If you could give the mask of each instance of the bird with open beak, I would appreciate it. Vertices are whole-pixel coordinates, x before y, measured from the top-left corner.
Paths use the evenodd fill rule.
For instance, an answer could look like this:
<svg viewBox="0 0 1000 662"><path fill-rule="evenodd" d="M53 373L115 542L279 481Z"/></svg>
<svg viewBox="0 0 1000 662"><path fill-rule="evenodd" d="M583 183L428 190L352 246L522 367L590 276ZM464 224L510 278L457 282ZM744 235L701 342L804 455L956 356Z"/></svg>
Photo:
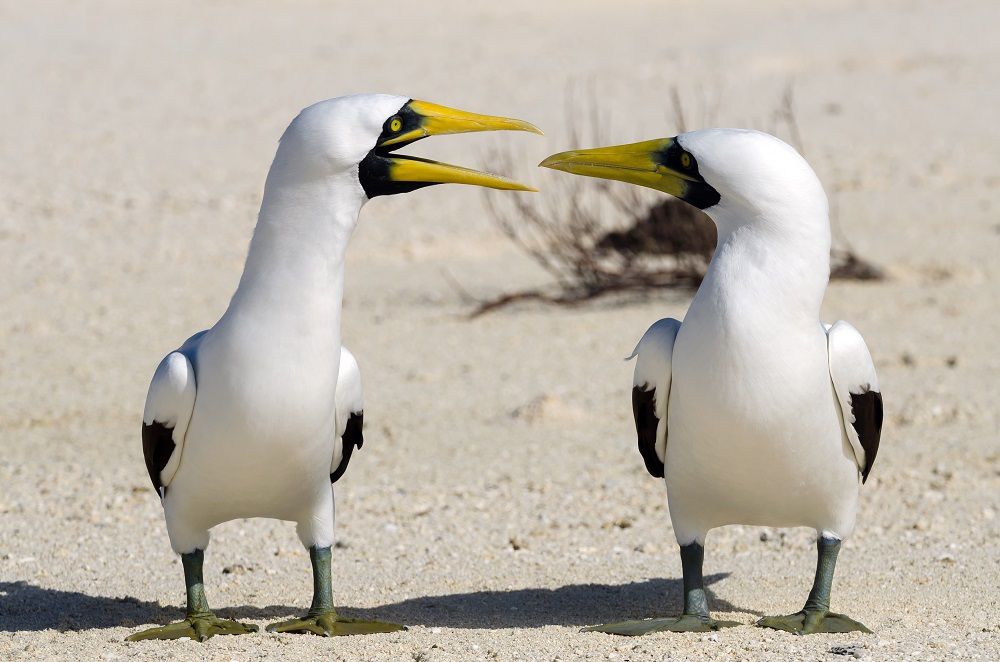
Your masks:
<svg viewBox="0 0 1000 662"><path fill-rule="evenodd" d="M212 328L196 334L160 362L149 388L142 424L142 445L149 477L162 502L170 544L182 558L187 592L186 619L131 635L129 640L190 638L202 641L216 634L243 634L257 630L254 625L218 618L210 611L203 584L202 562L212 526L237 518L264 517L292 521L311 558L314 590L312 604L306 616L270 625L270 631L339 635L387 632L403 629L400 625L341 617L333 607L330 551L334 541L334 499L332 483L343 475L354 449L362 447L362 404L360 373L353 356L341 344L341 323L345 254L362 207L375 196L403 193L435 184L458 183L516 191L535 190L501 176L396 153L398 149L429 136L494 130L541 131L525 121L471 113L393 95L365 94L326 100L304 109L285 130L266 180L262 203L242 277L226 312Z"/></svg>

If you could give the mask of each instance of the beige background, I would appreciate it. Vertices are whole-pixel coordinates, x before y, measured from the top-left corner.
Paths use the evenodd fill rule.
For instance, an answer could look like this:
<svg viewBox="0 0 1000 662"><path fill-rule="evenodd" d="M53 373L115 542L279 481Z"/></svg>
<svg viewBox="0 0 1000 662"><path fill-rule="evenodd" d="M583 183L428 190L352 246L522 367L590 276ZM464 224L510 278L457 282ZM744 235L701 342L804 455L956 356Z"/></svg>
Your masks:
<svg viewBox="0 0 1000 662"><path fill-rule="evenodd" d="M211 3L3 2L0 13L0 658L354 659L830 659L830 647L847 644L868 659L995 659L1000 656L998 387L998 251L1000 7L996 2L583 2L509 2ZM793 79L806 152L836 203L841 226L859 252L886 268L892 279L878 284L835 283L828 292L825 316L848 319L863 331L877 360L888 411L882 450L864 494L858 529L842 554L833 605L870 625L879 634L798 638L745 626L712 636L663 634L632 640L576 632L584 623L674 613L680 609L680 573L662 483L647 477L635 448L628 403L631 366L621 361L651 321L683 314L691 294L665 291L641 300L614 298L571 310L524 306L469 322L448 275L482 298L549 280L495 232L475 189L440 187L369 204L349 252L344 335L366 374L366 445L337 489L341 547L334 556L335 597L346 613L403 620L410 632L342 640L268 635L189 642L122 643L137 627L180 617L183 581L142 464L138 427L147 382L160 356L220 316L238 279L270 158L285 124L304 104L352 91L385 91L534 121L549 134L442 137L407 150L473 166L500 140L523 155L517 174L544 189L561 176L530 167L548 153L566 147L566 82L593 82L615 143L671 135L670 86L689 99L721 91L721 124L761 124L789 81ZM265 624L309 605L310 567L290 524L259 520L224 524L215 533L205 564L210 599L221 614ZM809 588L814 560L811 533L731 527L709 536L706 567L717 613L742 621L799 608Z"/></svg>

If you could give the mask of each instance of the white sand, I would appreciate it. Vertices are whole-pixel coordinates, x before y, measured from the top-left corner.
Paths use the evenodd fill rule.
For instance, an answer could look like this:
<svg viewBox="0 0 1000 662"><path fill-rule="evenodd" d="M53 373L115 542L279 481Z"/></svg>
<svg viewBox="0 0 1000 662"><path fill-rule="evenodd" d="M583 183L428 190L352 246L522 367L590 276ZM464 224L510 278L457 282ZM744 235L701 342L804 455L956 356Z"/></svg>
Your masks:
<svg viewBox="0 0 1000 662"><path fill-rule="evenodd" d="M189 2L141 8L134 3L7 2L0 9L0 659L305 659L500 660L828 659L837 645L870 659L997 659L1000 655L1000 451L998 445L1000 171L998 4L994 1L934 2L699 3L518 1L499 3L301 3L278 12L271 3ZM573 310L523 306L469 322L445 270L480 297L549 281L491 228L477 190L441 187L369 204L350 250L344 336L366 372L368 441L337 489L340 539L334 566L336 600L350 614L402 620L408 633L335 639L267 634L192 642L122 643L137 628L181 617L183 582L142 464L138 422L149 377L160 356L222 313L239 276L267 167L284 124L306 103L352 91L386 91L534 121L550 135L465 136L429 141L408 150L474 166L498 140L524 151L522 175L543 188L562 175L530 167L565 144L564 85L593 79L616 142L671 135L669 86L696 100L701 90L724 90L719 122L762 124L788 79L794 79L807 153L836 202L842 227L859 252L889 269L888 283L831 285L824 310L828 319L848 318L865 333L878 363L888 414L880 456L864 493L857 533L842 552L833 605L873 627L877 635L796 637L746 626L712 636L663 634L633 639L578 633L579 626L608 619L676 613L680 607L680 569L660 483L646 475L635 447L628 402L631 366L620 361L652 320L684 312L690 294L666 292L641 302L610 299ZM263 624L299 612L310 602L310 566L290 524L258 520L219 526L207 556L209 598L221 614ZM706 565L717 613L743 622L799 609L809 588L814 560L811 533L732 527L709 536ZM532 416L511 416L533 402Z"/></svg>

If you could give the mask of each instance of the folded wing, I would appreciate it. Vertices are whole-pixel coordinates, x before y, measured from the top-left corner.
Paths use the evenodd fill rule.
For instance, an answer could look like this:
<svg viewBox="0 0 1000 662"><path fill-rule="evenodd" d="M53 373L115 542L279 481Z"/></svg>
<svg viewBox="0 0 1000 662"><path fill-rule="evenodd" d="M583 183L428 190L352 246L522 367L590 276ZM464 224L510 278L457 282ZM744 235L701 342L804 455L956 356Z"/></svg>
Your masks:
<svg viewBox="0 0 1000 662"><path fill-rule="evenodd" d="M162 499L180 463L186 433L193 411L196 392L196 382L194 368L185 354L175 351L166 356L156 369L149 388L143 415L142 444L146 467L154 488Z"/></svg>
<svg viewBox="0 0 1000 662"><path fill-rule="evenodd" d="M847 322L839 321L827 328L830 373L840 407L845 432L851 444L863 482L867 480L878 452L883 418L883 403L873 360L861 334Z"/></svg>
<svg viewBox="0 0 1000 662"><path fill-rule="evenodd" d="M633 411L638 439L638 448L648 471L652 476L660 478L664 476L667 435L667 406L671 380L672 356L675 338L682 322L670 317L655 322L643 335L630 358L636 358L632 394Z"/></svg>
<svg viewBox="0 0 1000 662"><path fill-rule="evenodd" d="M363 394L360 370L354 356L346 347L342 347L340 365L335 399L337 435L334 445L334 454L331 462L330 475L331 483L335 483L346 471L354 449L363 447Z"/></svg>

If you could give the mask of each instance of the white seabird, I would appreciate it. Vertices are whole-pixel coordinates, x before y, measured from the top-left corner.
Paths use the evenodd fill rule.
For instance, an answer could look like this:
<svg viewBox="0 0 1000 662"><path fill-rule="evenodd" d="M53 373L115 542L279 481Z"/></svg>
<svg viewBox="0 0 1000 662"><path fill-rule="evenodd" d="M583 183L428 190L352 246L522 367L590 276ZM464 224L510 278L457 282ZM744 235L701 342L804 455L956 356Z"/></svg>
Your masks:
<svg viewBox="0 0 1000 662"><path fill-rule="evenodd" d="M202 560L212 526L237 518L264 517L295 521L301 543L309 549L314 573L314 598L306 617L271 625L268 630L331 635L394 631L403 626L342 618L333 610L329 552L334 539L334 503L331 483L342 475L355 447L361 447L361 376L353 357L340 342L345 253L363 204L375 196L406 192L436 183L463 183L510 190L534 190L496 175L393 153L397 149L430 135L492 130L540 131L520 120L473 114L399 96L378 94L349 96L320 102L303 110L286 129L267 177L261 209L240 283L225 314L212 328L195 335L160 362L150 386L143 418L143 449L149 476L161 497L170 543L183 560L187 592L186 620L134 634L129 640L190 637L201 641L215 634L243 634L257 627L217 618L209 609L202 583Z"/></svg>
<svg viewBox="0 0 1000 662"><path fill-rule="evenodd" d="M882 419L882 400L872 358L859 332L846 322L824 325L818 315L829 277L830 231L827 198L813 170L794 149L772 136L754 130L712 129L681 134L675 138L561 153L549 157L540 165L576 174L630 182L672 194L705 211L717 225L719 239L715 255L684 320L662 319L649 328L636 347L633 402L640 452L651 475L665 477L671 517L683 564L685 602L683 616L608 624L588 629L632 636L658 630L704 631L738 624L710 618L702 580L705 535L714 527L737 524L779 527L804 526L816 529L819 559L813 589L803 609L794 615L762 618L757 625L802 633L868 631L860 622L829 611L830 590L839 545L854 529L860 487L870 472L878 448Z"/></svg>

